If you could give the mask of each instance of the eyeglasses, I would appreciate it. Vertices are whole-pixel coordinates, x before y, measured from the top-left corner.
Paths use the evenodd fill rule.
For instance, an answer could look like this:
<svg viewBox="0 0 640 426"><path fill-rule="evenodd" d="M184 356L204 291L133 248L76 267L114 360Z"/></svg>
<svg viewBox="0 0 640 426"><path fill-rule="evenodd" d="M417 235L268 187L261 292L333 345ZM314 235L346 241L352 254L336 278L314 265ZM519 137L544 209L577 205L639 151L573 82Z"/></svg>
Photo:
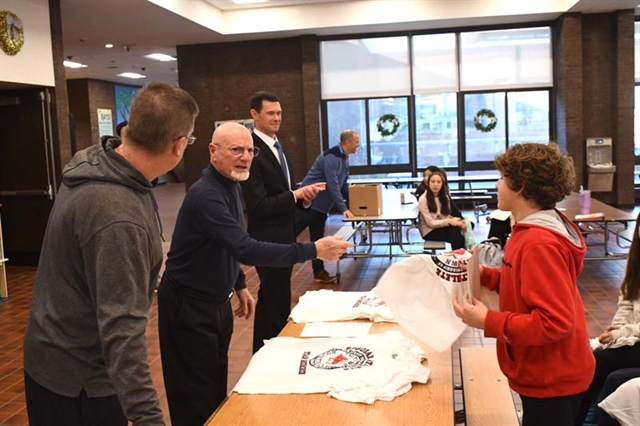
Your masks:
<svg viewBox="0 0 640 426"><path fill-rule="evenodd" d="M188 136L184 135L182 135L177 137L173 140L175 141L184 137L185 138L187 139L187 145L192 145L197 139L198 138L192 135Z"/></svg>
<svg viewBox="0 0 640 426"><path fill-rule="evenodd" d="M246 151L254 158L258 156L260 152L260 148L256 147L250 147L246 148L239 146L224 146L224 148L228 149L234 156L239 157L243 155L245 151ZM221 146L222 145L216 144L217 146Z"/></svg>

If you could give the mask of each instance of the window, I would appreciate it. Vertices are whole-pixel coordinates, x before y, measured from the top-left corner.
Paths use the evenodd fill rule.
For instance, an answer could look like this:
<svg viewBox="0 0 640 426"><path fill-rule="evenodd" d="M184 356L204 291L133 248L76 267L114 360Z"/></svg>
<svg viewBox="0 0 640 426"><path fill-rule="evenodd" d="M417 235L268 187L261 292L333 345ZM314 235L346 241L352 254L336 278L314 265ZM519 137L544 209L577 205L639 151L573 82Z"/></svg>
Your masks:
<svg viewBox="0 0 640 426"><path fill-rule="evenodd" d="M548 143L550 131L549 126L549 90L538 91L501 92L465 95L465 132L466 162L493 162L495 156L505 151L507 147L516 144L526 142ZM483 132L475 127L474 118L478 111L483 108L490 109L495 115L497 119L497 126L490 132ZM481 123L485 125L486 117L482 117Z"/></svg>
<svg viewBox="0 0 640 426"><path fill-rule="evenodd" d="M322 41L320 48L322 104L325 148L336 144L342 131L351 127L360 133L362 147L350 159L352 174L369 174L410 173L414 176L429 165L444 167L453 175L494 172L494 158L512 144L526 142L548 143L551 132L550 104L553 76L551 27L527 27L484 31L454 32ZM474 116L483 108L491 109L497 119L496 127L488 132L479 131L474 124ZM396 133L383 137L377 129L377 122L383 114L393 114L400 124Z"/></svg>
<svg viewBox="0 0 640 426"><path fill-rule="evenodd" d="M444 167L458 166L458 141L457 118L457 99L455 93L441 93L443 94L421 95L415 95L415 111L417 158L417 168L421 170L431 165L438 165Z"/></svg>
<svg viewBox="0 0 640 426"><path fill-rule="evenodd" d="M320 50L321 59L322 99L361 98L367 97L408 95L410 91L410 75L408 45L408 37L383 37L377 38L331 41L322 42Z"/></svg>
<svg viewBox="0 0 640 426"><path fill-rule="evenodd" d="M552 67L551 32L549 27L533 28L460 33L461 76L461 90L469 90L523 87L550 86L552 82Z"/></svg>
<svg viewBox="0 0 640 426"><path fill-rule="evenodd" d="M449 34L421 35L412 38L413 67L412 74L413 88L416 93L443 92L454 92L458 90L456 52L456 41L455 34L451 33Z"/></svg>
<svg viewBox="0 0 640 426"><path fill-rule="evenodd" d="M336 101L327 101L326 106L326 116L328 125L329 147L338 143L340 134L345 130L350 129L356 130L360 136L360 147L354 155L350 156L349 162L351 167L358 166L409 165L409 137L408 102L406 97L384 98ZM384 114L393 114L398 120L400 124L396 132L389 136L382 136L377 129L377 122ZM384 126L389 127L388 122Z"/></svg>
<svg viewBox="0 0 640 426"><path fill-rule="evenodd" d="M507 92L508 112L508 142L509 146L517 143L528 142L548 143L550 134L549 117L549 108L550 100L549 91L545 90L543 91L534 91L512 92Z"/></svg>
<svg viewBox="0 0 640 426"><path fill-rule="evenodd" d="M370 126L369 138L371 146L371 165L382 165L409 164L409 124L406 98L386 98L382 99L373 99L369 101L369 120ZM400 124L395 134L388 136L382 136L377 129L377 123L381 116L386 114L393 114L398 120Z"/></svg>
<svg viewBox="0 0 640 426"><path fill-rule="evenodd" d="M464 121L465 125L466 159L468 162L479 161L493 161L497 153L503 152L506 148L505 125L505 92L476 94L465 95L465 112ZM474 122L474 118L480 109L488 109L494 112L497 119L496 127L491 131L486 133L476 129Z"/></svg>

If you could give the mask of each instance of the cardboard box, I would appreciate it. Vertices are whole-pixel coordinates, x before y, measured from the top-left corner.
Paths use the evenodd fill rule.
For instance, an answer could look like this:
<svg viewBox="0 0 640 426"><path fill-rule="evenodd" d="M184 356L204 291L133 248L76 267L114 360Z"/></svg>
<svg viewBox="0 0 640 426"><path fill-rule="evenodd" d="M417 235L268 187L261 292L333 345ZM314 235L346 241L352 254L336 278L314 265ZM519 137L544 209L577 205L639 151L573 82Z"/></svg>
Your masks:
<svg viewBox="0 0 640 426"><path fill-rule="evenodd" d="M378 216L382 214L382 184L354 184L349 186L349 210L356 216Z"/></svg>

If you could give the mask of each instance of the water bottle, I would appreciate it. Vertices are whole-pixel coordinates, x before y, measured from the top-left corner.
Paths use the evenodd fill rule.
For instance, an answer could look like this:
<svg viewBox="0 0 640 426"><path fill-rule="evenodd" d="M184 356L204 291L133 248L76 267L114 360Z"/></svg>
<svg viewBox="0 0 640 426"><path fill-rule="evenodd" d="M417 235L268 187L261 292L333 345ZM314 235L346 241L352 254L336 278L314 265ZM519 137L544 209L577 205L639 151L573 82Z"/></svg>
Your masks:
<svg viewBox="0 0 640 426"><path fill-rule="evenodd" d="M405 192L403 189L400 194L400 196L401 204L404 205L405 203Z"/></svg>
<svg viewBox="0 0 640 426"><path fill-rule="evenodd" d="M590 212L591 204L591 199L590 190L585 190L581 185L579 193L579 198L580 214L587 214Z"/></svg>

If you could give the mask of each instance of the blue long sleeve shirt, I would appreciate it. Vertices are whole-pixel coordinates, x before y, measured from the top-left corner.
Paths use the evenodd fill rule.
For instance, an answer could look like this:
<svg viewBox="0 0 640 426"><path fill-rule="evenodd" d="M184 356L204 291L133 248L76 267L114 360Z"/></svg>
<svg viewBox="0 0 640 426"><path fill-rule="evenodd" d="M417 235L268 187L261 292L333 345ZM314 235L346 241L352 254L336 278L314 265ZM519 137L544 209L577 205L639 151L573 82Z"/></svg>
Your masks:
<svg viewBox="0 0 640 426"><path fill-rule="evenodd" d="M317 158L302 182L302 186L320 182L326 182L326 190L319 192L312 202L311 208L322 213L328 214L331 209L334 205L343 214L348 208L343 197L341 190L342 186L346 183L349 174L348 161L348 156L340 146L337 145L321 153Z"/></svg>
<svg viewBox="0 0 640 426"><path fill-rule="evenodd" d="M201 178L189 189L179 211L166 264L165 272L171 280L200 294L210 297L222 297L228 295L232 289L239 290L246 288L245 276L239 264L263 266L285 266L316 258L316 251L314 243L302 243L284 244L260 242L250 237L245 229L240 185L217 172L210 164L203 172Z"/></svg>

